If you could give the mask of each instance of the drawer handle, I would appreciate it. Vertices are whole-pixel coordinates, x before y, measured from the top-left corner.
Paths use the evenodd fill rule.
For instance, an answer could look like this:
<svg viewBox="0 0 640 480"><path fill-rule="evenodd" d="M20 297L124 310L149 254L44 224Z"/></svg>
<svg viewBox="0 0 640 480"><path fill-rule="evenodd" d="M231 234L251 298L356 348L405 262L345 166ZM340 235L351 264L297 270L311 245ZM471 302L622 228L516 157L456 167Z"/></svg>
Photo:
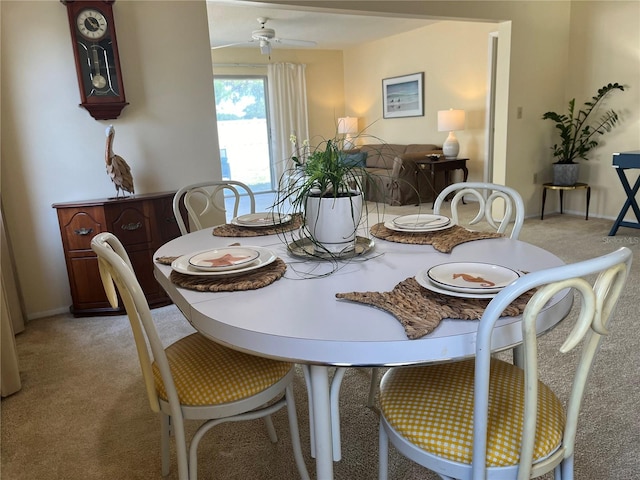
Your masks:
<svg viewBox="0 0 640 480"><path fill-rule="evenodd" d="M92 228L79 228L81 229L76 229L75 232L76 235L85 236L90 234L94 231L93 230Z"/></svg>
<svg viewBox="0 0 640 480"><path fill-rule="evenodd" d="M138 223L130 223L121 225L121 229L124 230L129 231L133 231L138 229L141 228L142 224L141 222L136 222Z"/></svg>

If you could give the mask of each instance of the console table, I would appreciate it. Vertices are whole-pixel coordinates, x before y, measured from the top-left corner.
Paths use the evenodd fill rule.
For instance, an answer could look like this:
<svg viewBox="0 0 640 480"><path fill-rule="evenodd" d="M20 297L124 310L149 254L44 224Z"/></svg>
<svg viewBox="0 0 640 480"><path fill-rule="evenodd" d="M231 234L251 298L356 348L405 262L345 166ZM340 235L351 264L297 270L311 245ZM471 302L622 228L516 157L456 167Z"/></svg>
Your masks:
<svg viewBox="0 0 640 480"><path fill-rule="evenodd" d="M433 203L440 192L436 190L436 173L440 172L444 172L445 183L445 187L451 185L451 172L459 169L463 171L463 181L466 182L468 178L468 171L466 163L469 159L467 158L444 158L436 160L429 158L415 160L416 167L416 176L427 171L429 172L430 184L433 196ZM420 191L419 193L419 198L421 198ZM421 183L417 182L415 183L418 185Z"/></svg>
<svg viewBox="0 0 640 480"><path fill-rule="evenodd" d="M52 204L57 211L72 299L70 310L76 317L85 316L125 313L123 308L112 309L105 294L99 272L97 258L90 246L91 239L98 233L109 231L118 237L127 251L146 298L152 308L170 304L170 299L156 281L153 275L153 252L166 242L181 235L173 213L172 203L175 192L164 193L142 194L118 198L111 198Z"/></svg>
<svg viewBox="0 0 640 480"><path fill-rule="evenodd" d="M636 169L640 168L640 151L632 151L628 152L614 153L612 163L617 173L621 183L627 196L627 200L625 202L608 235L613 237L620 226L639 229L640 227L640 209L635 198L640 188L640 175L639 175L632 189L626 175L625 170L630 169ZM636 222L623 221L630 207L632 209L636 218Z"/></svg>
<svg viewBox="0 0 640 480"><path fill-rule="evenodd" d="M588 184L584 183L577 183L573 185L555 185L552 183L544 183L543 186L542 205L541 212L541 219L543 221L546 198L547 190L558 190L560 199L560 213L563 214L563 201L564 191L569 191L581 189L586 189L586 211L585 220L588 220L589 206L590 204L591 188Z"/></svg>

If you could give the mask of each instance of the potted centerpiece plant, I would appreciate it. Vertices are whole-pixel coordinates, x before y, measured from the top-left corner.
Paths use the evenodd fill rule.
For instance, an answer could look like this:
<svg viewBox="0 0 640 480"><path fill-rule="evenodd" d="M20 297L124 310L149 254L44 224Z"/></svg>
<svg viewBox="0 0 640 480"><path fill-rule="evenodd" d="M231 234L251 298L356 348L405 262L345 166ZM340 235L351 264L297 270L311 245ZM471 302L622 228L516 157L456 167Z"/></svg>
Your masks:
<svg viewBox="0 0 640 480"><path fill-rule="evenodd" d="M601 104L607 95L616 90L624 91L624 87L617 83L609 83L598 89L597 95L585 103L582 109L575 111L575 98L569 101L567 115L554 112L546 112L541 118L554 121L560 135L560 142L552 146L553 156L556 160L554 164L554 175L553 184L558 185L573 185L577 182L579 165L575 160L582 159L587 160L587 154L598 145L598 137L612 130L618 123L618 114L613 110L604 110L597 116Z"/></svg>
<svg viewBox="0 0 640 480"><path fill-rule="evenodd" d="M299 149L296 137L292 136L291 140L294 145L294 153L291 157L292 165L284 174L280 183L275 209L284 212L301 214L303 218L302 234L313 243L314 251L338 255L352 251L355 247L357 229L360 223L364 202L363 195L367 174L364 168L365 160L362 154L344 151L343 139L337 136L328 140L324 139L315 146L310 146L306 140Z"/></svg>

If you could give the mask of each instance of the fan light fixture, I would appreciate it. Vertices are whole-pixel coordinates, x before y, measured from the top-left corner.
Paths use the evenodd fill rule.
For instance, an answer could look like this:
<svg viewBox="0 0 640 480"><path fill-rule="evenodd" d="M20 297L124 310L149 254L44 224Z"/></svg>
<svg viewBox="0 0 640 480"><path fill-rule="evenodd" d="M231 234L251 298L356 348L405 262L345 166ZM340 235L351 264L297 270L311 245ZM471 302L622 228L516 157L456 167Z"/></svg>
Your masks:
<svg viewBox="0 0 640 480"><path fill-rule="evenodd" d="M355 148L352 135L358 132L358 117L342 117L338 119L338 134L345 134L343 145L343 150L350 150Z"/></svg>
<svg viewBox="0 0 640 480"><path fill-rule="evenodd" d="M446 158L456 158L459 152L459 143L454 133L454 131L464 130L465 124L465 110L458 110L450 109L448 110L438 111L438 131L443 132L448 130L449 134L443 145L443 153Z"/></svg>
<svg viewBox="0 0 640 480"><path fill-rule="evenodd" d="M270 43L266 40L260 40L259 42L261 54L267 54L267 55L271 53L271 47Z"/></svg>

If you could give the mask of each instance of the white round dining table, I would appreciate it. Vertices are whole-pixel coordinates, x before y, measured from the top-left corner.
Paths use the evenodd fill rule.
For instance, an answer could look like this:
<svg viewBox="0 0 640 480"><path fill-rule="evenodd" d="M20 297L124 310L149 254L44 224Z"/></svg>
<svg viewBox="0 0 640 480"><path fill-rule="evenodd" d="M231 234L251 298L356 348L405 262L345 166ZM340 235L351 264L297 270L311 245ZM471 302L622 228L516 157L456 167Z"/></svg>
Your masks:
<svg viewBox="0 0 640 480"><path fill-rule="evenodd" d="M525 272L530 272L564 264L562 260L548 251L522 241L504 238L471 241L454 247L451 253L440 253L431 246L396 243L374 238L374 247L365 255L336 262L290 256L286 244L287 238L277 235L250 237L222 237L213 235L210 227L177 238L158 248L154 257L183 255L236 244L269 248L288 265L285 275L270 285L254 290L227 292L201 292L178 287L170 281L171 267L155 262L155 277L194 328L210 339L235 349L265 357L303 364L308 368L312 444L316 459L317 479L333 479L333 455L330 404L330 367L367 366L398 366L458 360L474 356L477 321L445 319L429 334L419 339L409 340L400 322L387 312L373 307L336 298L336 293L355 292L386 292L402 281L429 267L448 262L486 262ZM498 321L491 345L497 351L515 347L522 341L519 317L504 317ZM548 331L565 317L571 309L572 297L566 290L557 295L548 304L538 321L538 332Z"/></svg>

